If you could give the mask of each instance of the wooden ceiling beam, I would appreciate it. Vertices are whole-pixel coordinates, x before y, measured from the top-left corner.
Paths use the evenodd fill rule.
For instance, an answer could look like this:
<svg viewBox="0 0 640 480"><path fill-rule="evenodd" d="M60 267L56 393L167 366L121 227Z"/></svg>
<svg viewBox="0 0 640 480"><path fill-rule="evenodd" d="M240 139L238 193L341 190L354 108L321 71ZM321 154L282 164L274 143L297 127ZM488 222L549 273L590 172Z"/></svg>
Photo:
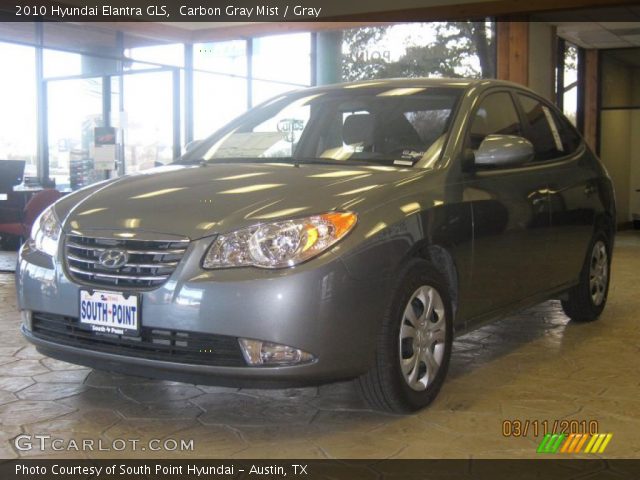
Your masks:
<svg viewBox="0 0 640 480"><path fill-rule="evenodd" d="M193 30L191 38L193 43L197 43L215 41L283 34L302 32L314 32L332 30L337 30L370 26L375 26L388 25L395 22L323 22L270 22L238 25L213 28L202 30Z"/></svg>
<svg viewBox="0 0 640 480"><path fill-rule="evenodd" d="M100 22L99 27L109 30L120 31L129 36L130 44L135 36L141 40L127 47L148 45L150 40L154 40L160 43L201 43L239 39L272 35L305 32L312 32L371 26L389 25L394 22L270 22L232 25L193 30L154 22ZM78 22L77 25L92 26L98 25L91 22Z"/></svg>

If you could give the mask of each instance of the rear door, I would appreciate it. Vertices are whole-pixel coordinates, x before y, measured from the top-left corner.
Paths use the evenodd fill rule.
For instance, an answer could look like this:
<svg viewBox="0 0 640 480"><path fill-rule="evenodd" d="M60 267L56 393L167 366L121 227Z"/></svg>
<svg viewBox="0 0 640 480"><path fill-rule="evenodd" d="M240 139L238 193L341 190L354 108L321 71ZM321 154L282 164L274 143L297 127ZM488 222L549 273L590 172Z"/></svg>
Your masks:
<svg viewBox="0 0 640 480"><path fill-rule="evenodd" d="M525 93L518 93L517 97L529 125L529 138L533 144L540 162L546 163L549 174L549 188L551 221L553 232L545 264L550 286L558 287L577 280L592 235L596 212L600 203L598 192L598 172L592 168L593 162L588 158L591 154L582 143L581 138L565 118L557 112L555 108L543 101Z"/></svg>

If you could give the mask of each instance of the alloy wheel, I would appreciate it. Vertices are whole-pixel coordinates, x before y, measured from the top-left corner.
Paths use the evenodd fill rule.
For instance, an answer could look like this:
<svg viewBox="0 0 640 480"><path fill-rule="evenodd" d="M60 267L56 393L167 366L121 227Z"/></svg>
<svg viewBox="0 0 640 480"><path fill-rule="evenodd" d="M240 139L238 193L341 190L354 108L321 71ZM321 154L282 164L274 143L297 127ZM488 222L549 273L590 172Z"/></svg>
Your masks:
<svg viewBox="0 0 640 480"><path fill-rule="evenodd" d="M605 244L601 239L594 244L591 256L589 278L589 284L591 300L595 306L601 305L604 300L607 286L609 271L607 249Z"/></svg>
<svg viewBox="0 0 640 480"><path fill-rule="evenodd" d="M446 332L446 323L444 302L436 289L427 285L422 285L412 294L403 313L399 337L399 360L403 377L408 386L415 391L425 391L434 380L443 362L445 350Z"/></svg>

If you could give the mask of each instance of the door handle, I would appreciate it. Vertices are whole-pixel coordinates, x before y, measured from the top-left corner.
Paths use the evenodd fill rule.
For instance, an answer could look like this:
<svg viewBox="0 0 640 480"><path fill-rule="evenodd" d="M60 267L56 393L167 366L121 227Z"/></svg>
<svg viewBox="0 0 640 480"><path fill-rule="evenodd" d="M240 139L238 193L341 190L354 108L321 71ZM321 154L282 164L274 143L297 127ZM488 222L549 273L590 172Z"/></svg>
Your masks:
<svg viewBox="0 0 640 480"><path fill-rule="evenodd" d="M590 184L585 187L584 192L586 196L590 196L597 192L597 189L595 185L591 184Z"/></svg>
<svg viewBox="0 0 640 480"><path fill-rule="evenodd" d="M548 193L550 191L546 188L544 189L540 189L530 193L528 196L530 201L533 206L538 206L544 203L548 203L550 201Z"/></svg>

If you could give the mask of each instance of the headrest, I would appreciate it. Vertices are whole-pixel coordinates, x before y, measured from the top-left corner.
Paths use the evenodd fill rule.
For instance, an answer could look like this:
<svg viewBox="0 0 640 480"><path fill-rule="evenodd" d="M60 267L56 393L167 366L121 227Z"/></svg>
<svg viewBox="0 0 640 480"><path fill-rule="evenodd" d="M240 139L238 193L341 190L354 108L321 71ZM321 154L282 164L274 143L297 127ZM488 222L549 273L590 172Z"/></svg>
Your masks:
<svg viewBox="0 0 640 480"><path fill-rule="evenodd" d="M369 146L373 144L374 134L374 122L373 115L369 114L352 114L345 119L342 133L344 144L351 145L361 144L365 146Z"/></svg>

